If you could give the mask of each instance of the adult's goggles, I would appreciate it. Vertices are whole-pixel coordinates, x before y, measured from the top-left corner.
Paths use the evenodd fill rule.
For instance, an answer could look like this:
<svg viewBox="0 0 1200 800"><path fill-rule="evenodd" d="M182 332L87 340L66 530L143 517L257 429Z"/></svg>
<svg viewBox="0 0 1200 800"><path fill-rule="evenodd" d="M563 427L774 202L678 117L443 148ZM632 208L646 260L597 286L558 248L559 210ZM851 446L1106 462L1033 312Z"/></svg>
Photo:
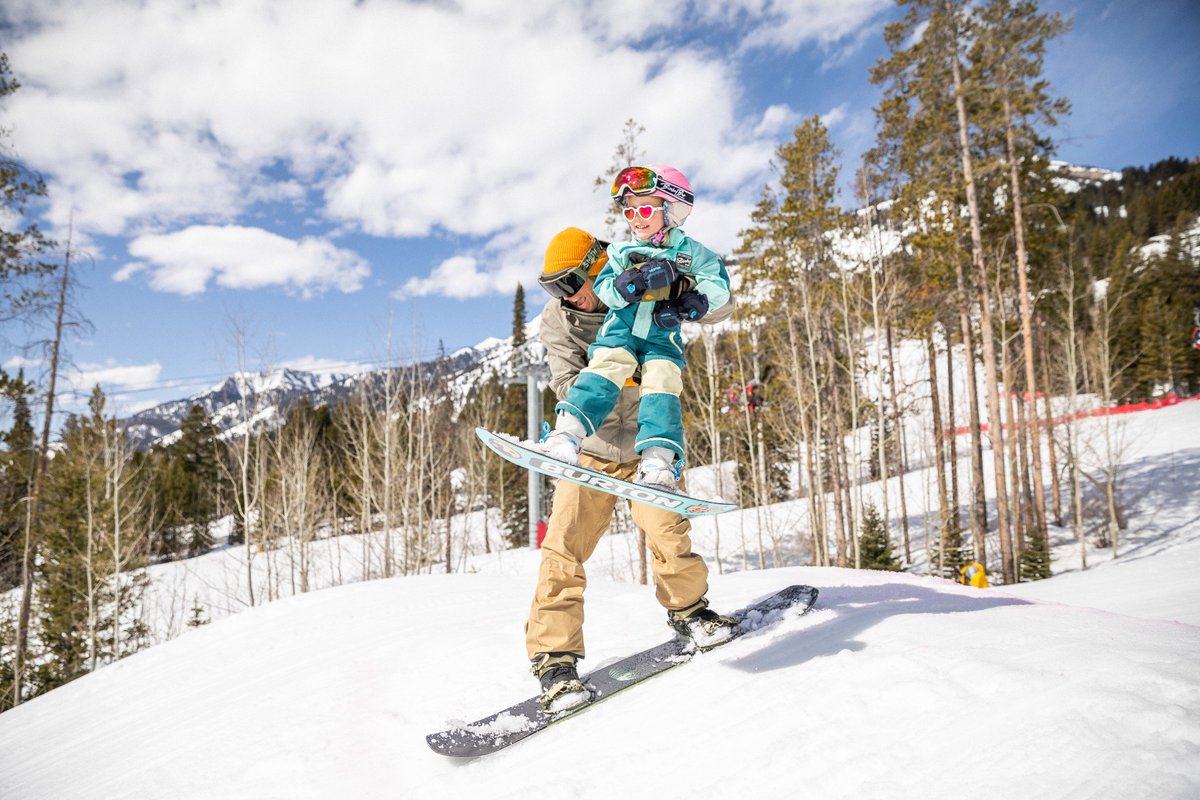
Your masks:
<svg viewBox="0 0 1200 800"><path fill-rule="evenodd" d="M694 205L694 194L690 191L666 180L649 167L627 167L616 175L610 192L613 199L618 199L627 192L637 195L644 195L660 191L672 198L688 205Z"/></svg>
<svg viewBox="0 0 1200 800"><path fill-rule="evenodd" d="M546 292L555 298L564 298L573 296L583 289L590 276L590 271L597 261L604 254L605 244L597 239L591 245L578 265L552 274L543 274L539 279L539 283Z"/></svg>

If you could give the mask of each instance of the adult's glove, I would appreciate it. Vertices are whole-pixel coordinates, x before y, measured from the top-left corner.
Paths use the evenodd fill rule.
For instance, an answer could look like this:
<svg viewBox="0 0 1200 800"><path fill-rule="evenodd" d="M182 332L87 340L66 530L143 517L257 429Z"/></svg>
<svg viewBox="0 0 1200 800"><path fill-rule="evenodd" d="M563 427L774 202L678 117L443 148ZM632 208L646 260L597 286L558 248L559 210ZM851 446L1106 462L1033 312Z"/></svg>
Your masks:
<svg viewBox="0 0 1200 800"><path fill-rule="evenodd" d="M656 304L652 320L661 328L676 328L684 321L697 321L707 314L709 307L708 299L697 291L686 291L676 299L661 301Z"/></svg>

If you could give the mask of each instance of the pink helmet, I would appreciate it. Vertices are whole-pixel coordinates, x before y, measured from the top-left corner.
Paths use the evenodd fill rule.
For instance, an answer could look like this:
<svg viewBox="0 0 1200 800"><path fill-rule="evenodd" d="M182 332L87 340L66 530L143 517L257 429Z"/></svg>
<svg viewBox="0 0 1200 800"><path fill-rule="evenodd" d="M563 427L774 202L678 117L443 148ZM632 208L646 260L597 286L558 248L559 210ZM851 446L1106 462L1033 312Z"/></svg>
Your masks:
<svg viewBox="0 0 1200 800"><path fill-rule="evenodd" d="M613 199L620 203L623 194L630 193L639 196L656 196L664 199L665 228L681 227L691 212L694 202L694 196L688 179L676 168L665 165L628 166L615 177L611 192Z"/></svg>

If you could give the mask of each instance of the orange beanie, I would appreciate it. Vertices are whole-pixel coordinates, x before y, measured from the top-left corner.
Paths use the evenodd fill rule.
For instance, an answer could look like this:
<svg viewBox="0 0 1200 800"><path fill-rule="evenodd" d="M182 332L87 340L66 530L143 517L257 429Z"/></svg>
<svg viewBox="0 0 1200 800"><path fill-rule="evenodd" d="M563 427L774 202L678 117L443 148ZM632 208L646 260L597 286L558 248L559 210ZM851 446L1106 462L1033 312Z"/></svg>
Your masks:
<svg viewBox="0 0 1200 800"><path fill-rule="evenodd" d="M548 276L563 273L580 266L587 261L591 261L588 265L588 275L597 276L607 261L607 254L602 243L593 236L578 228L570 227L561 231L551 239L545 252L543 274Z"/></svg>

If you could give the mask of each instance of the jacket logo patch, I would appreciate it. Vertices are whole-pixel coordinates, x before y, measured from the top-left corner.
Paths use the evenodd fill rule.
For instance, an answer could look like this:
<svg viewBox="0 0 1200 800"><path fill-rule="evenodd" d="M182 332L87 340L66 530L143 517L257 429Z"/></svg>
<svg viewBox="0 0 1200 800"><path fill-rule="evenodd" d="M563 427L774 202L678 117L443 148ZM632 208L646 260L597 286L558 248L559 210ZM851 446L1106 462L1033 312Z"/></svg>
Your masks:
<svg viewBox="0 0 1200 800"><path fill-rule="evenodd" d="M690 270L692 263L692 255L680 253L676 256L675 260L678 267L683 270Z"/></svg>

